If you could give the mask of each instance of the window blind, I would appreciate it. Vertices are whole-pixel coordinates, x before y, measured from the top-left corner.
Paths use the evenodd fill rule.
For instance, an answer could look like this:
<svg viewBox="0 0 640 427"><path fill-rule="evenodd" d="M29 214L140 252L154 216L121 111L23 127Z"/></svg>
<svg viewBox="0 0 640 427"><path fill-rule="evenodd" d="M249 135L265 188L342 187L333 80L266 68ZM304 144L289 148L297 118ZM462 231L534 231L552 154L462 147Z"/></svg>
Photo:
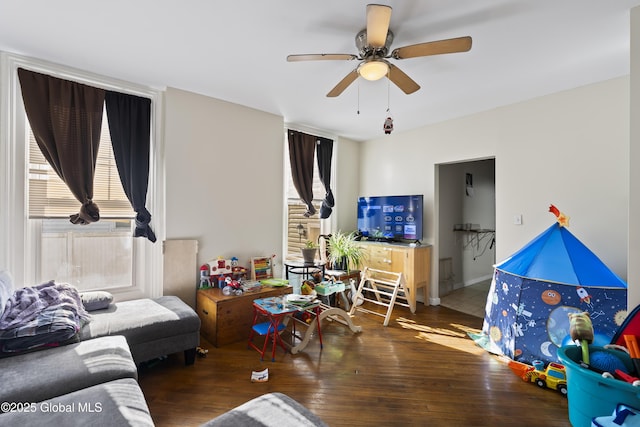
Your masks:
<svg viewBox="0 0 640 427"><path fill-rule="evenodd" d="M43 156L30 128L28 129L29 139L29 218L67 218L78 211L80 204L74 197ZM101 136L95 171L94 184L94 202L99 206L101 219L125 219L134 218L135 214L123 190L114 157L109 133L106 113L103 113Z"/></svg>

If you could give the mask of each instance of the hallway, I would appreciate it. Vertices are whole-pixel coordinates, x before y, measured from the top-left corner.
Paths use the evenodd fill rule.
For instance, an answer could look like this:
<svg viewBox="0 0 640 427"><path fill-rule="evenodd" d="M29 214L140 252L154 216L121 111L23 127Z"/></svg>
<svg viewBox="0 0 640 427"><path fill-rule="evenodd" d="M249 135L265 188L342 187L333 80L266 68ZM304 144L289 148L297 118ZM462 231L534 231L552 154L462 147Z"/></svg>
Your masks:
<svg viewBox="0 0 640 427"><path fill-rule="evenodd" d="M441 299L440 305L451 309L482 318L484 318L487 295L491 284L491 280L487 280L482 282L455 290L443 297Z"/></svg>

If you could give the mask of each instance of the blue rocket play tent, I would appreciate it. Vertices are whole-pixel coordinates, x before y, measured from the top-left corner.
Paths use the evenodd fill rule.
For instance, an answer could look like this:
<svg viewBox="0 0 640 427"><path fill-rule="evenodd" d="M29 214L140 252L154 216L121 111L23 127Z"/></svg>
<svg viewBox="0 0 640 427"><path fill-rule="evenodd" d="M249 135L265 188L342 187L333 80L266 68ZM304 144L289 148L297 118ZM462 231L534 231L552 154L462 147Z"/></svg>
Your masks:
<svg viewBox="0 0 640 427"><path fill-rule="evenodd" d="M557 363L557 348L572 343L569 334L569 313L588 312L592 320L594 331L594 345L607 345L627 315L627 285L594 254L561 224L556 223L513 255L495 266L493 278L487 299L483 329L484 347L493 352L506 355L512 359L531 364L533 360Z"/></svg>

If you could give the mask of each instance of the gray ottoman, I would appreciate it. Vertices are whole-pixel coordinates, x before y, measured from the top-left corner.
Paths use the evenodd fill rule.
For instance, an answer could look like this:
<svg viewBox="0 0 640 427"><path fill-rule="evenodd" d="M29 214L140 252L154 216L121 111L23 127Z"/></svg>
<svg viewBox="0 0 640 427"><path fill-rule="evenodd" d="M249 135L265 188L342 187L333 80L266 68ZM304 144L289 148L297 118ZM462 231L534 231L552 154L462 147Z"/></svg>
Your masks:
<svg viewBox="0 0 640 427"><path fill-rule="evenodd" d="M200 338L200 320L195 311L189 306L176 296L165 296L154 299L140 299L115 303L104 309L91 312L92 320L82 328L80 335L82 341L98 337L110 335L121 335L125 336L130 348L134 361L138 364L162 356L183 351L185 352L185 363L189 365L194 363L196 351Z"/></svg>
<svg viewBox="0 0 640 427"><path fill-rule="evenodd" d="M0 359L0 402L38 402L98 384L121 378L137 379L137 370L132 358L125 338L121 336L111 336L97 339Z"/></svg>

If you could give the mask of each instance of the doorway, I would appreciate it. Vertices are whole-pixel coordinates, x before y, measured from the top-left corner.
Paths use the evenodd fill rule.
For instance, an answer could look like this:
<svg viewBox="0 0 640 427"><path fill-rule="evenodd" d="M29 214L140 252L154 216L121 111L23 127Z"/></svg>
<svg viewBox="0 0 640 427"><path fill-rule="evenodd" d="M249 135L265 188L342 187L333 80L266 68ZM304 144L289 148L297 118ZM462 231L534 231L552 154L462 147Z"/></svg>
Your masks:
<svg viewBox="0 0 640 427"><path fill-rule="evenodd" d="M478 316L483 312L495 262L496 243L495 234L496 215L495 202L495 158L489 158L442 164L436 166L438 255L438 296L441 305Z"/></svg>

